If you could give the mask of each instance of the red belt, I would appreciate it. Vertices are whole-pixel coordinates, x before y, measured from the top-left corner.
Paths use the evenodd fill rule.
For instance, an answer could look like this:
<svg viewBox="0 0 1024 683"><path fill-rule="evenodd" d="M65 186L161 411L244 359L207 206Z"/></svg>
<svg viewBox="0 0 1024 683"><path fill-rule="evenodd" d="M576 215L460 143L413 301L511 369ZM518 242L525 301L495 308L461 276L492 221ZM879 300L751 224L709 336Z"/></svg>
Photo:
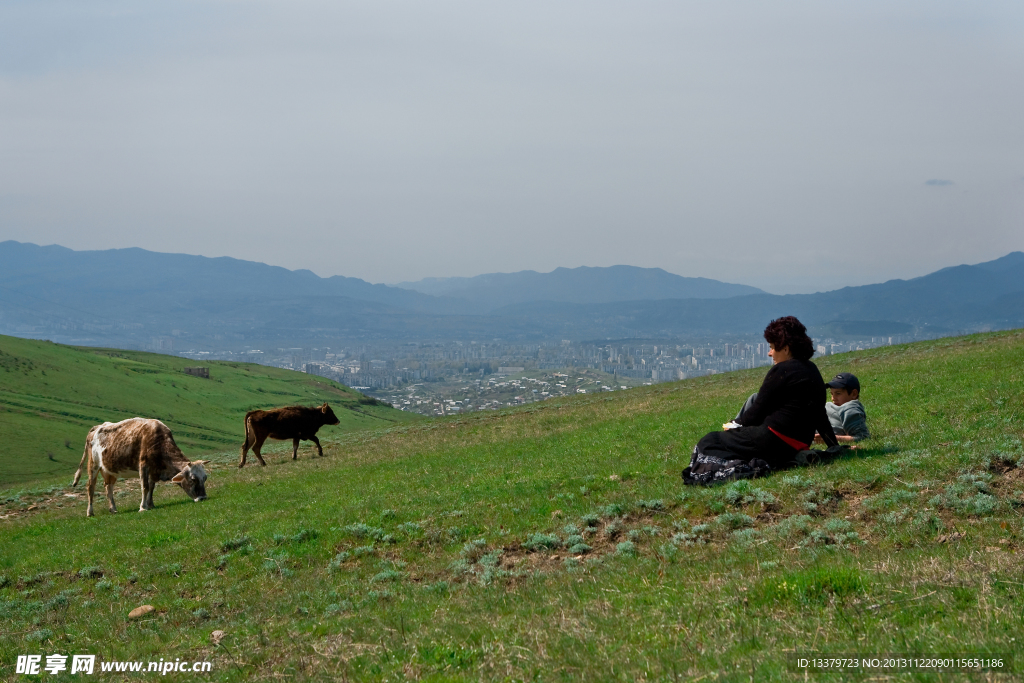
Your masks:
<svg viewBox="0 0 1024 683"><path fill-rule="evenodd" d="M781 433L769 426L768 429L774 434L787 444L798 450L806 450L809 448L809 444L798 441Z"/></svg>

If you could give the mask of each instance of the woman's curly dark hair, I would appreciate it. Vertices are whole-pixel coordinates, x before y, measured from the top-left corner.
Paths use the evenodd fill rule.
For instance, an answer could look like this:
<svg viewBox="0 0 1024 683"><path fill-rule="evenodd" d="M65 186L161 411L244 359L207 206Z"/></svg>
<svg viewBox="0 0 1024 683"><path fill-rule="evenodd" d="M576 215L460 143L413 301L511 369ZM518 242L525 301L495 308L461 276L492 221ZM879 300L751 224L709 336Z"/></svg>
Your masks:
<svg viewBox="0 0 1024 683"><path fill-rule="evenodd" d="M786 316L771 321L764 331L764 338L776 349L782 349L788 347L792 357L802 360L808 360L814 355L814 347L812 341L806 332L806 328L795 316Z"/></svg>

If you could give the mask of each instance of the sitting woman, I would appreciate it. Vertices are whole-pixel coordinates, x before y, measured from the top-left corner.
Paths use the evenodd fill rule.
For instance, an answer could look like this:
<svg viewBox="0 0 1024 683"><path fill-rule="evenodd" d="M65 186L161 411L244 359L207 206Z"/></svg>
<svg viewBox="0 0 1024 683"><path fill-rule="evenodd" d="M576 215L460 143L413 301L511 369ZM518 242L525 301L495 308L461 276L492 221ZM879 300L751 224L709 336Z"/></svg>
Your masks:
<svg viewBox="0 0 1024 683"><path fill-rule="evenodd" d="M728 427L726 431L709 433L700 440L694 449L690 464L682 473L686 484L707 484L739 478L762 476L795 463L797 453L809 448L817 431L828 446L837 446L837 440L825 409L825 384L816 365L809 360L815 351L805 328L793 315L770 321L763 336L770 345L769 353L774 363L753 400Z"/></svg>

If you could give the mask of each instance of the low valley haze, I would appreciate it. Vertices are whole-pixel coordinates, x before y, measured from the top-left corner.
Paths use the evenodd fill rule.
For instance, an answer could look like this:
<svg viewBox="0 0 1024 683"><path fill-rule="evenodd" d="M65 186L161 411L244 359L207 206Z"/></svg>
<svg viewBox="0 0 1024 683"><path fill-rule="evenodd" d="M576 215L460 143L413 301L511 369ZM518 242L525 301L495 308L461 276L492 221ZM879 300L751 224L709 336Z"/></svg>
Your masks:
<svg viewBox="0 0 1024 683"><path fill-rule="evenodd" d="M113 2L13 2L0 3L0 239L89 250L125 248L241 259L380 283L623 264L757 287L773 294L808 293L924 275L945 267L991 260L1024 248L1024 40L1022 3L886 2L515 2Z"/></svg>

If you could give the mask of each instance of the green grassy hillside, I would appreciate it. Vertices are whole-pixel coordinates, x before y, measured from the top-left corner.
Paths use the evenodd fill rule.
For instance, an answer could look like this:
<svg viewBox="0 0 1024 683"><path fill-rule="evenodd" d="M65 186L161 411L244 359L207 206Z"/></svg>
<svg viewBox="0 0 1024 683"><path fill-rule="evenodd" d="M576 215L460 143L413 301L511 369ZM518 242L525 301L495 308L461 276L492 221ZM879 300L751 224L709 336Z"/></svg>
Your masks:
<svg viewBox="0 0 1024 683"><path fill-rule="evenodd" d="M321 434L391 424L416 418L384 406L359 404L359 393L325 378L252 364L209 361L210 380L184 375L183 368L197 364L184 358L141 352L66 346L0 335L0 481L0 488L62 482L78 468L87 431L94 424L137 416L160 418L171 428L180 447L190 458L240 447L244 437L243 418L247 410L300 403L308 405L330 402L342 424L325 428Z"/></svg>
<svg viewBox="0 0 1024 683"><path fill-rule="evenodd" d="M266 468L212 467L206 502L194 505L173 485L158 489L155 510L139 514L137 483L120 488L121 513L87 518L81 492L64 489L6 498L0 508L0 678L11 678L17 654L92 653L108 660L210 659L214 671L188 680L677 681L1020 680L1019 650L1024 624L1024 447L1024 330L869 350L819 360L824 376L850 369L860 377L874 440L830 464L709 489L683 488L679 475L697 438L732 416L763 376L763 369L618 392L561 399L500 412L435 419L373 431L336 434L323 459L275 460ZM805 678L788 657L807 654L1003 655L1012 672L824 673ZM139 620L128 619L129 610L148 603L156 610ZM138 680L138 675L109 675L101 680Z"/></svg>

